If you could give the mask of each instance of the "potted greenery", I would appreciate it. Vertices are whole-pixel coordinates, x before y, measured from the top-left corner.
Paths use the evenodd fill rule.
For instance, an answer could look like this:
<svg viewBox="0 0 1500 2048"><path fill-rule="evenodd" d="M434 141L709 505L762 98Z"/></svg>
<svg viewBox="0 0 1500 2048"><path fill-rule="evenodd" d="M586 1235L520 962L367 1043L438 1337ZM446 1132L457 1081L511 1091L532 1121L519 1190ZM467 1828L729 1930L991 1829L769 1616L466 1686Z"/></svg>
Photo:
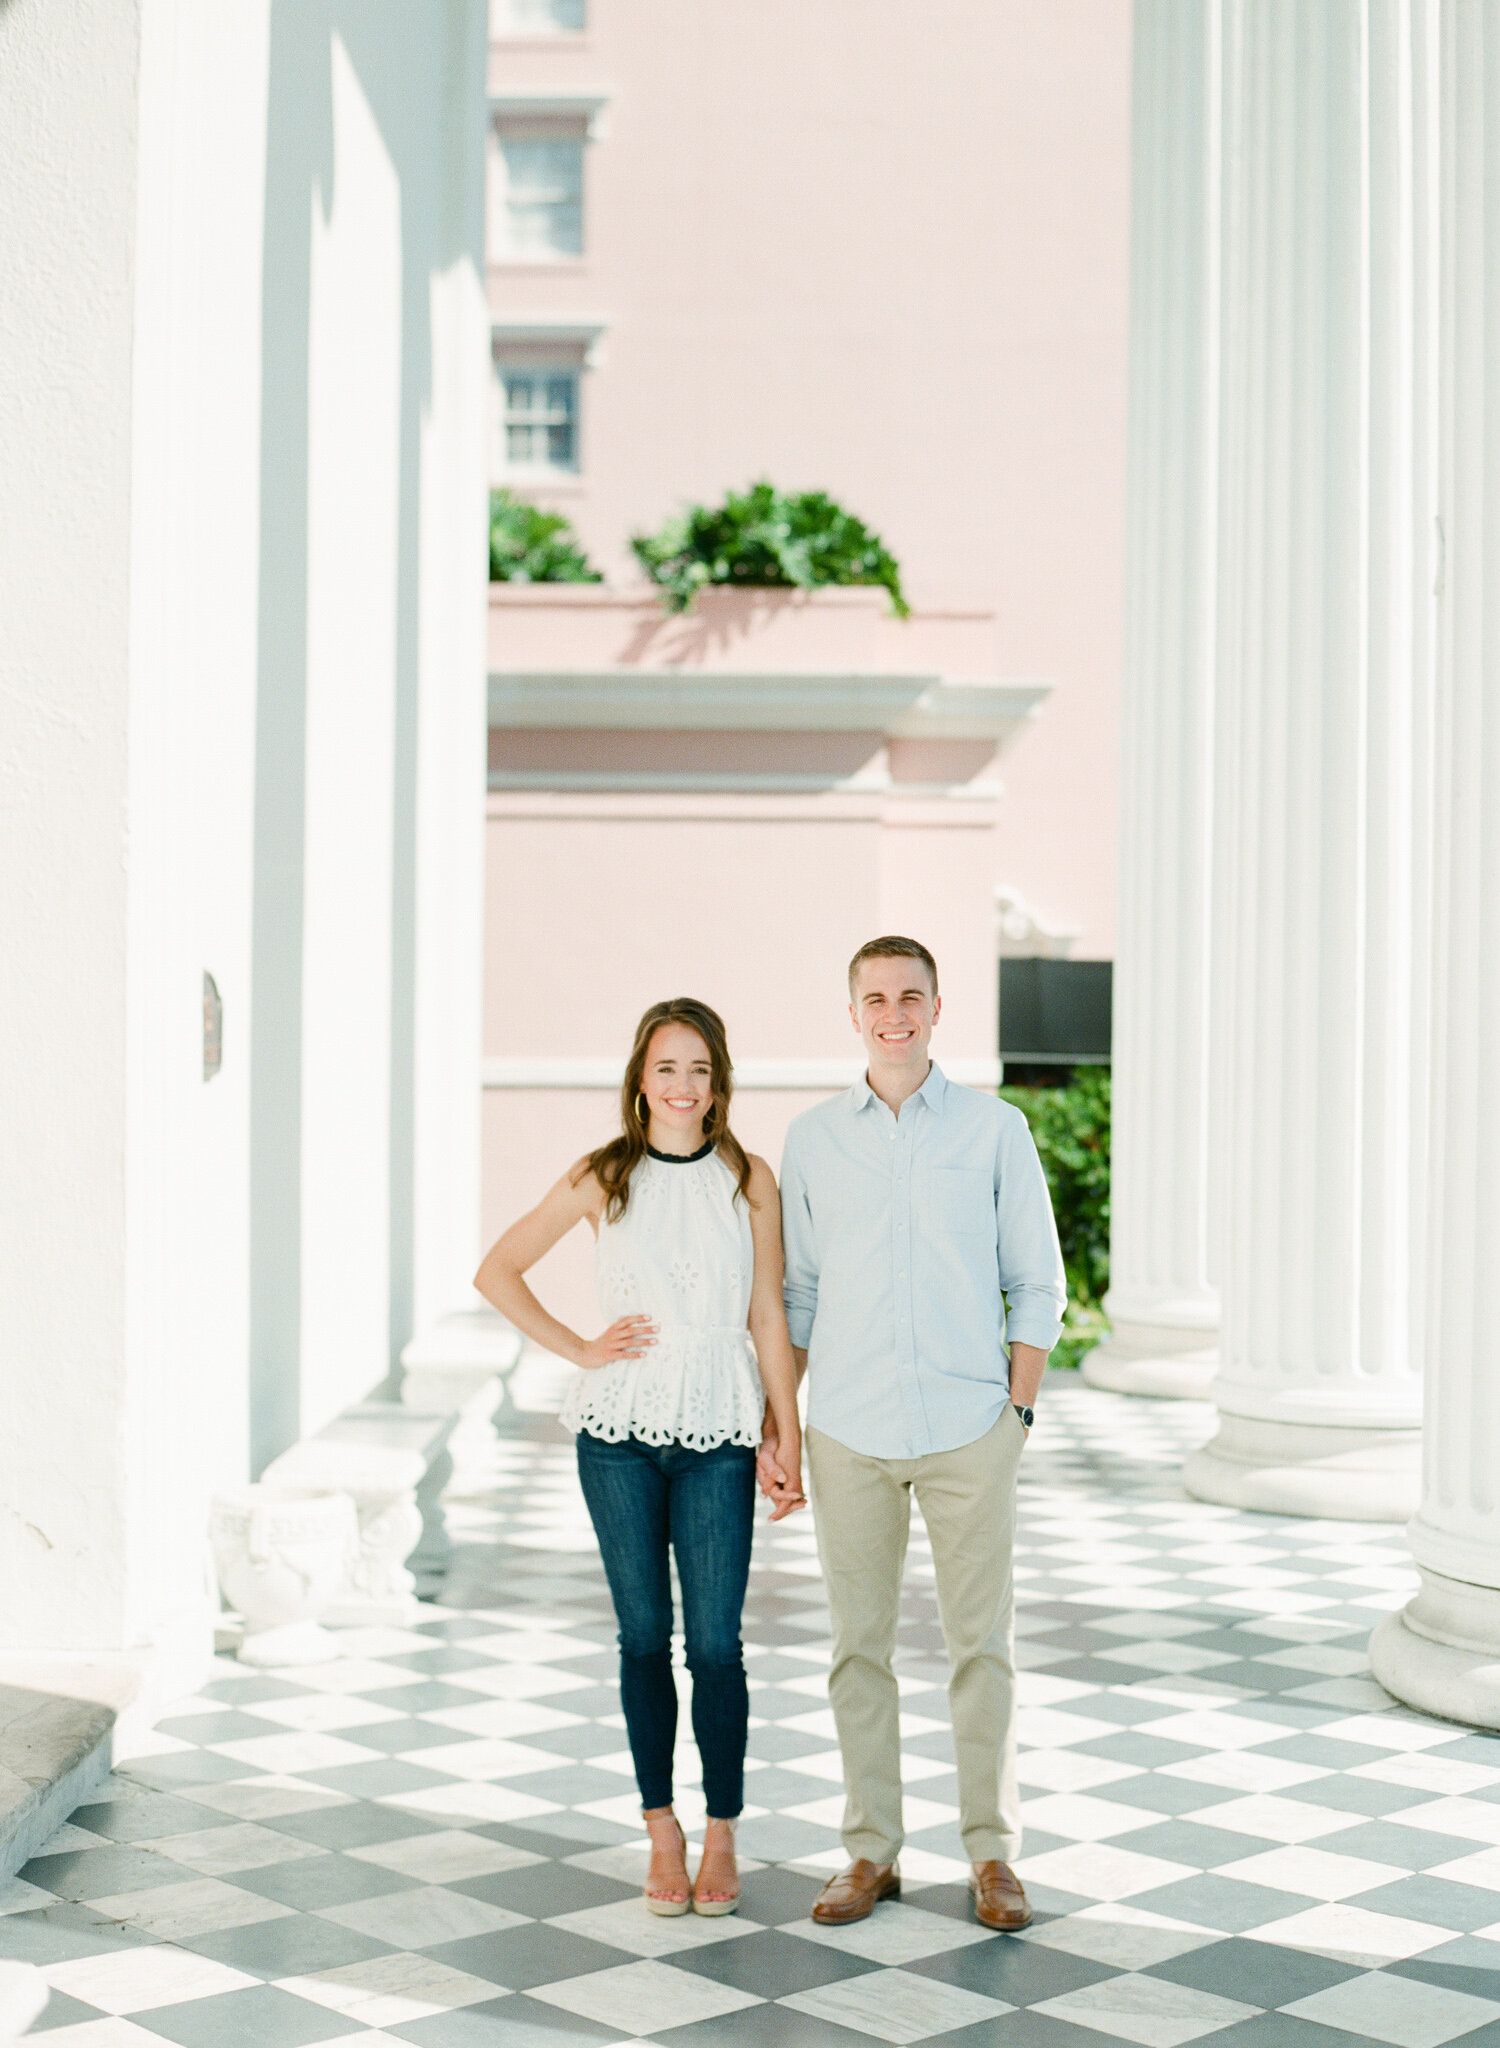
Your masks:
<svg viewBox="0 0 1500 2048"><path fill-rule="evenodd" d="M490 581L533 583L597 583L603 580L601 573L592 567L567 517L546 511L516 497L507 489L493 489L490 495Z"/></svg>
<svg viewBox="0 0 1500 2048"><path fill-rule="evenodd" d="M831 585L880 585L887 590L893 611L904 619L910 610L901 585L899 565L878 535L822 492L784 493L762 479L743 492L729 492L717 508L691 504L652 534L634 534L630 543L648 578L661 589L668 611L684 612L704 587L811 589Z"/></svg>

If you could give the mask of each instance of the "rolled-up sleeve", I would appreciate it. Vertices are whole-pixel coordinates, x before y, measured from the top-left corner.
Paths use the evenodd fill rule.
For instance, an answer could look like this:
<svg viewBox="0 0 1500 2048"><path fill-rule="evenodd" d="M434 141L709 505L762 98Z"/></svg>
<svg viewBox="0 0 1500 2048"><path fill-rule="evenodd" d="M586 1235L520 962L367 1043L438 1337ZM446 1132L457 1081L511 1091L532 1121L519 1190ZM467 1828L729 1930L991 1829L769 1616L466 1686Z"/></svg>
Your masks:
<svg viewBox="0 0 1500 2048"><path fill-rule="evenodd" d="M782 1161L781 1201L784 1260L784 1303L791 1344L802 1351L810 1346L818 1299L818 1267L812 1222L796 1132L789 1133Z"/></svg>
<svg viewBox="0 0 1500 2048"><path fill-rule="evenodd" d="M1019 1110L1004 1119L997 1150L996 1187L999 1281L1007 1302L1006 1341L1021 1342L1048 1352L1058 1340L1066 1298L1066 1282L1049 1190L1031 1132Z"/></svg>

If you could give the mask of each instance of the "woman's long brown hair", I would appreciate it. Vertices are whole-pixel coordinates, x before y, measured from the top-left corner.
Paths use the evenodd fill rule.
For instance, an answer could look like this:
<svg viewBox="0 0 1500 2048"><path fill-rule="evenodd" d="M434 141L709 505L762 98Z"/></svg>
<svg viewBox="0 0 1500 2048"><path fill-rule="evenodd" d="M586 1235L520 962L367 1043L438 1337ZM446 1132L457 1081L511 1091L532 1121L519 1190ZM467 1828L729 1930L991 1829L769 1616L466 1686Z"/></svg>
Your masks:
<svg viewBox="0 0 1500 2048"><path fill-rule="evenodd" d="M738 1193L748 1201L750 1160L729 1126L729 1108L732 1091L732 1069L724 1024L713 1008L693 998L681 997L653 1004L639 1020L621 1092L622 1134L591 1153L578 1170L574 1184L593 1171L605 1193L605 1220L616 1221L627 1208L631 1176L648 1153L647 1131L638 1109L650 1042L663 1025L679 1024L694 1030L707 1045L710 1060L712 1104L704 1120L704 1133L736 1177Z"/></svg>

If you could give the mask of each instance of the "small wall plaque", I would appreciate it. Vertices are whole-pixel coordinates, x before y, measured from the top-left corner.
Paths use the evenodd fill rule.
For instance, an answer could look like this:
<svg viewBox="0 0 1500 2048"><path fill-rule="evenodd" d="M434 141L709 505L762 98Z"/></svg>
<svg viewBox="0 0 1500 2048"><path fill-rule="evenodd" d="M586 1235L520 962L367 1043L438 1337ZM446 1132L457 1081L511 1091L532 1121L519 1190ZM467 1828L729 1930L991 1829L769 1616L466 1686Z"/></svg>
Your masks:
<svg viewBox="0 0 1500 2048"><path fill-rule="evenodd" d="M205 970L203 977L202 1005L203 1009L203 1079L206 1083L219 1073L222 1063L222 1027L223 1009L221 996L213 976Z"/></svg>

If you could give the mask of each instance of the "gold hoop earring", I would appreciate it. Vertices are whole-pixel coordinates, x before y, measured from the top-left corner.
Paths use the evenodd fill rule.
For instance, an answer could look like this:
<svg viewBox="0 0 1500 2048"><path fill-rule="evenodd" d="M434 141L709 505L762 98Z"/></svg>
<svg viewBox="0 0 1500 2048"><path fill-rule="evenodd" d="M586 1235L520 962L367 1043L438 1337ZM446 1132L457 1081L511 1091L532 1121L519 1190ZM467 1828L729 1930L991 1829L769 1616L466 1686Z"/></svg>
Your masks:
<svg viewBox="0 0 1500 2048"><path fill-rule="evenodd" d="M642 1091L638 1091L635 1101L635 1113L643 1128L647 1127L649 1123L649 1107Z"/></svg>

